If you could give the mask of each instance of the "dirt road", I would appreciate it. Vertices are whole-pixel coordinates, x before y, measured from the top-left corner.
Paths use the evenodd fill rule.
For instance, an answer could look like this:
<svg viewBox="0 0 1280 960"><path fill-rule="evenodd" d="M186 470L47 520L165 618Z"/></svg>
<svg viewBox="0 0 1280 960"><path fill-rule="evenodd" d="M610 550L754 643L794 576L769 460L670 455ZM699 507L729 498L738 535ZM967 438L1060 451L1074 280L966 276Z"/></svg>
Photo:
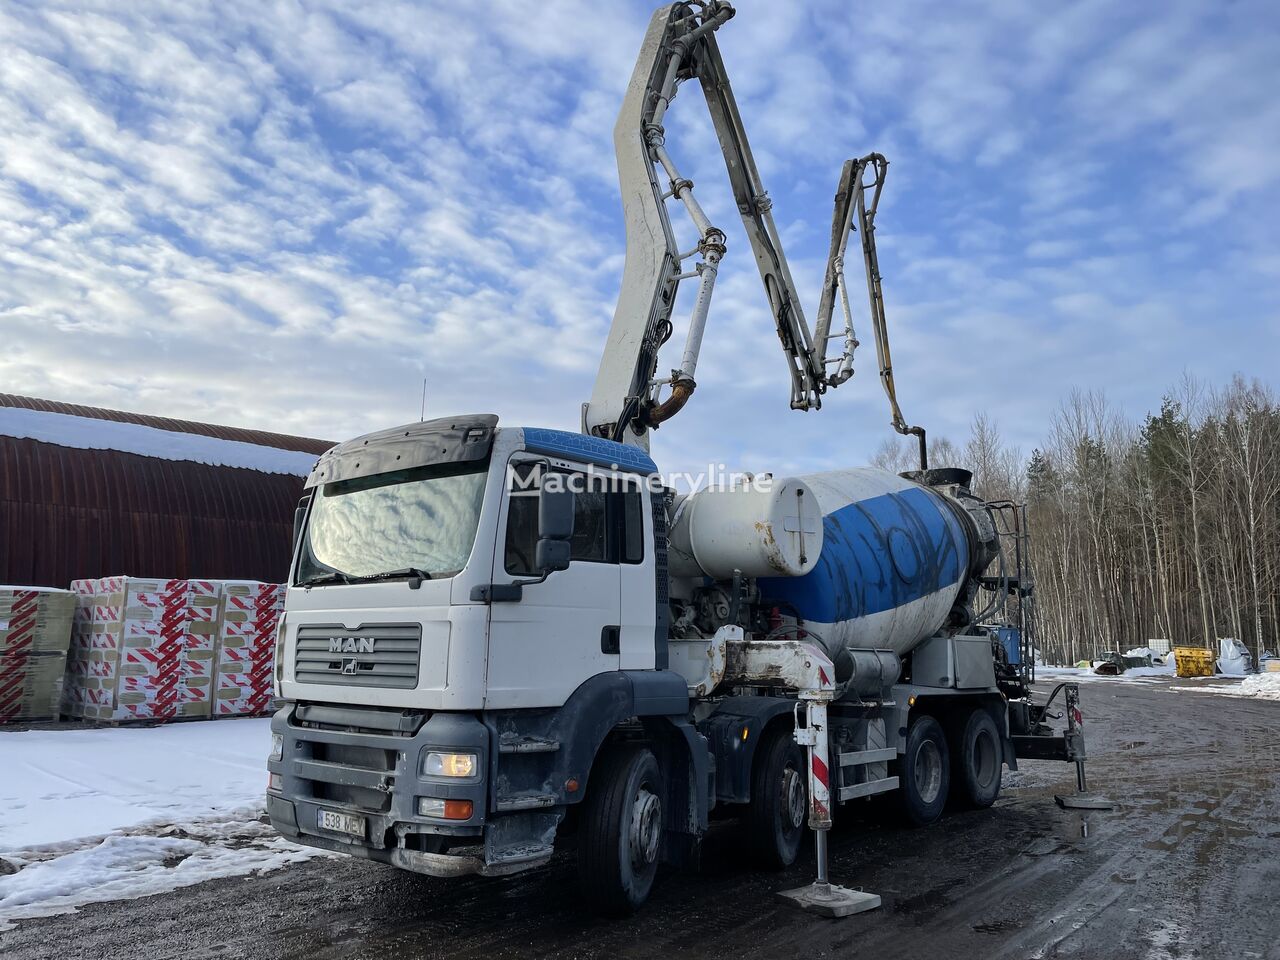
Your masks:
<svg viewBox="0 0 1280 960"><path fill-rule="evenodd" d="M1093 785L1120 803L1117 812L1080 814L1057 809L1052 795L1073 785L1072 769L1056 764L1024 764L992 810L951 814L933 829L906 830L848 816L832 838L832 878L882 895L884 909L838 922L813 918L774 898L773 892L811 880L811 856L783 875L754 872L739 863L732 829L717 830L707 844L701 875L665 875L644 912L624 922L600 922L577 909L571 863L564 859L537 873L503 880L435 881L355 859L316 860L262 877L216 881L147 899L90 906L77 915L23 922L0 937L0 954L8 960L139 958L289 958L321 960L332 958L719 957L1017 958L1280 958L1280 704L1169 690L1168 682L1134 683L1100 680L1081 685Z"/></svg>

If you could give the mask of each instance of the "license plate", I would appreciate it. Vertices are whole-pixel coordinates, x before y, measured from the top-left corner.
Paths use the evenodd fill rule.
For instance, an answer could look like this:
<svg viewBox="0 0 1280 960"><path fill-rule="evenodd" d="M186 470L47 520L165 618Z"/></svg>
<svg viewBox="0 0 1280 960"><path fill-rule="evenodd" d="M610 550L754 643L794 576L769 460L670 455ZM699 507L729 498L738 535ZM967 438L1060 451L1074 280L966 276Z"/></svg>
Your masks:
<svg viewBox="0 0 1280 960"><path fill-rule="evenodd" d="M364 839L366 833L366 817L328 810L319 810L318 815L318 828L341 833Z"/></svg>

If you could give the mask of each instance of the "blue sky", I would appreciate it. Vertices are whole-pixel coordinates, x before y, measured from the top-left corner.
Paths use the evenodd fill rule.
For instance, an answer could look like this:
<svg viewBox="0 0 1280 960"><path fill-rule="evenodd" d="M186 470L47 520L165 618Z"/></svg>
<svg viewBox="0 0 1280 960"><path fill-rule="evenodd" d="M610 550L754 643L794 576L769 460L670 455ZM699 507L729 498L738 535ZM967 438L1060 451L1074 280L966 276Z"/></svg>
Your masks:
<svg viewBox="0 0 1280 960"><path fill-rule="evenodd" d="M623 235L611 141L613 123L651 8L648 3L217 3L71 3L43 0L0 9L0 391L340 439L417 417L422 380L428 379L428 415L493 410L507 421L575 428L608 330L622 265ZM1149 409L1184 370L1220 382L1236 371L1273 381L1280 346L1280 9L1269 3L784 3L745 0L718 38L807 309L815 310L835 180L842 160L878 149L892 161L877 231L900 398L908 418L962 441L973 412L987 410L1010 439L1029 450L1070 388L1100 390L1130 415ZM668 145L728 241L691 406L654 436L654 455L665 469L690 469L713 460L748 469L797 469L864 462L889 431L864 314L856 375L814 415L789 411L787 374L699 92L684 89L668 115ZM677 350L688 303L677 309Z"/></svg>

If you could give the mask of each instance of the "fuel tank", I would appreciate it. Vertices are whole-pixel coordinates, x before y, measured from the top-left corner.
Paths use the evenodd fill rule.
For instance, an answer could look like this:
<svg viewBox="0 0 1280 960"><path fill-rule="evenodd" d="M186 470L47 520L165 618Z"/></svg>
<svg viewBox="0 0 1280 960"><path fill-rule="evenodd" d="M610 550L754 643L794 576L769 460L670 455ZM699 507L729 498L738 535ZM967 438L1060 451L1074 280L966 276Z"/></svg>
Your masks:
<svg viewBox="0 0 1280 960"><path fill-rule="evenodd" d="M990 544L966 505L939 490L876 468L857 468L798 477L816 500L821 512L822 548L813 568L798 576L768 576L758 579L762 604L776 606L783 617L799 617L808 631L820 639L834 659L841 649L889 650L901 656L942 628L972 573L990 559Z"/></svg>

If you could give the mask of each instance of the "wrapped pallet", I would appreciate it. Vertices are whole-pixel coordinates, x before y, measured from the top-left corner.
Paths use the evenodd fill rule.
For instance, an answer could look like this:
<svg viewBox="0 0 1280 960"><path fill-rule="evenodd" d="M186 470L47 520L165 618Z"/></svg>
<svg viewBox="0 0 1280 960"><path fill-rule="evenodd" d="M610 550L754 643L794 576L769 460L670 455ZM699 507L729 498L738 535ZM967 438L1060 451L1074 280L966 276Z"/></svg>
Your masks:
<svg viewBox="0 0 1280 960"><path fill-rule="evenodd" d="M2 586L0 590L0 723L57 719L76 600L69 591L40 587Z"/></svg>
<svg viewBox="0 0 1280 960"><path fill-rule="evenodd" d="M218 624L213 711L214 717L260 715L269 711L272 704L275 636L284 601L285 589L284 585L254 581L222 581Z"/></svg>
<svg viewBox="0 0 1280 960"><path fill-rule="evenodd" d="M96 720L162 720L211 716L213 680L220 587L215 581L112 577L74 582L71 591L77 595L78 613L68 662L64 712L75 717Z"/></svg>

